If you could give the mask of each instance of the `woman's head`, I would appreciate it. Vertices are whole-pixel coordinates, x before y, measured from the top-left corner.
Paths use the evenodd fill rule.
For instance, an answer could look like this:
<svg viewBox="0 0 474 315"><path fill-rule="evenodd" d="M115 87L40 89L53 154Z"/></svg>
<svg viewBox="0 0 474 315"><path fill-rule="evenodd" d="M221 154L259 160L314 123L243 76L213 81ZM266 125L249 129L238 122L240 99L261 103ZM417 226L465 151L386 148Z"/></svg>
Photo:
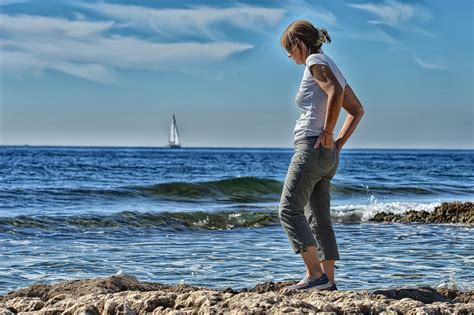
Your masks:
<svg viewBox="0 0 474 315"><path fill-rule="evenodd" d="M291 23L283 33L280 40L282 46L288 53L288 57L293 59L298 64L304 64L307 56L319 52L323 44L326 42L330 43L331 39L328 34L327 30L323 28L315 28L311 22L304 20L298 20Z"/></svg>

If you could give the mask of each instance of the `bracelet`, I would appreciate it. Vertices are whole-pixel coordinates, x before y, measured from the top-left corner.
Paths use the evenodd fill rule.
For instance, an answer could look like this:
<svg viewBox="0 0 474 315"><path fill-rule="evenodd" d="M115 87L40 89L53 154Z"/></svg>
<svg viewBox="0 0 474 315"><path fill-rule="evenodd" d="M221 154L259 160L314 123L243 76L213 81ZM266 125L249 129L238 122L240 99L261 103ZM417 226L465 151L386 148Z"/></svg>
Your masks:
<svg viewBox="0 0 474 315"><path fill-rule="evenodd" d="M333 133L328 132L324 130L322 131L327 134L333 135Z"/></svg>

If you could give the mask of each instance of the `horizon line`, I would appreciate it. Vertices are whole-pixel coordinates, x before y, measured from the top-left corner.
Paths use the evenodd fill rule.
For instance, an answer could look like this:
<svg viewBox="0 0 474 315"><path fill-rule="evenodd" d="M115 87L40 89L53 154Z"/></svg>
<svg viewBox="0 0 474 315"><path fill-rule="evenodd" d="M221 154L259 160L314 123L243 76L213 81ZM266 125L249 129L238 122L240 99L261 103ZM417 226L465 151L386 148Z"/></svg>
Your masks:
<svg viewBox="0 0 474 315"><path fill-rule="evenodd" d="M62 148L60 147L68 148L66 147L79 148L132 148L155 149L171 149L169 146L144 146L122 145L77 145L71 144L72 145L55 144L40 144L42 145L34 144L0 144L0 147L55 147ZM405 147L349 147L342 150L453 150L457 150L474 151L474 148L445 148L441 147L437 148L431 147L423 147L419 148ZM249 146L247 147L237 146L187 146L185 147L177 148L173 148L171 150L190 149L293 149L294 147L265 147Z"/></svg>

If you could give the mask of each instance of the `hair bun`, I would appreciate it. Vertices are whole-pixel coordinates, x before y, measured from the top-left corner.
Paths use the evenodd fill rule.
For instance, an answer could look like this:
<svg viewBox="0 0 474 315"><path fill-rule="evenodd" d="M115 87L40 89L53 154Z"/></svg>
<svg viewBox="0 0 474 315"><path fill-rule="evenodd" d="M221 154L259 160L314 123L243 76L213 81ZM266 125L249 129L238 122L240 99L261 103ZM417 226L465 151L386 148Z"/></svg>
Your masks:
<svg viewBox="0 0 474 315"><path fill-rule="evenodd" d="M318 32L318 36L319 35L317 40L316 43L317 46L323 46L321 45L327 42L330 43L331 41L331 39L329 35L327 30L324 28L316 28Z"/></svg>

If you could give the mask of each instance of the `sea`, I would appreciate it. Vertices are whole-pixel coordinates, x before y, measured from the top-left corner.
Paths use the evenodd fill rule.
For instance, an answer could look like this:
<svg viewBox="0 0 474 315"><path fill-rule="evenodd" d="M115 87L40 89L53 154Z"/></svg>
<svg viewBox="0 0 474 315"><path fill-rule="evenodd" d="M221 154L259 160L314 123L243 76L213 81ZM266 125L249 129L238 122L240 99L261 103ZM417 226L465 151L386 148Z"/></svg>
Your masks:
<svg viewBox="0 0 474 315"><path fill-rule="evenodd" d="M289 148L262 149L254 148L186 148L178 149L134 147L80 147L0 146L0 295L15 289L35 284L125 274L133 275L140 280L172 284L183 283L216 289L235 289L250 288L261 282L299 280L304 276L304 265L299 255L295 255L278 219L277 209L283 183L293 151ZM460 201L474 201L474 150L435 150L343 149L340 156L340 165L331 185L331 213L341 258L336 265L336 281L339 289L348 290L391 288L406 286L454 287L461 291L474 288L474 229L459 224L371 223L369 219L379 212L401 213L408 210L431 211L443 202Z"/></svg>

